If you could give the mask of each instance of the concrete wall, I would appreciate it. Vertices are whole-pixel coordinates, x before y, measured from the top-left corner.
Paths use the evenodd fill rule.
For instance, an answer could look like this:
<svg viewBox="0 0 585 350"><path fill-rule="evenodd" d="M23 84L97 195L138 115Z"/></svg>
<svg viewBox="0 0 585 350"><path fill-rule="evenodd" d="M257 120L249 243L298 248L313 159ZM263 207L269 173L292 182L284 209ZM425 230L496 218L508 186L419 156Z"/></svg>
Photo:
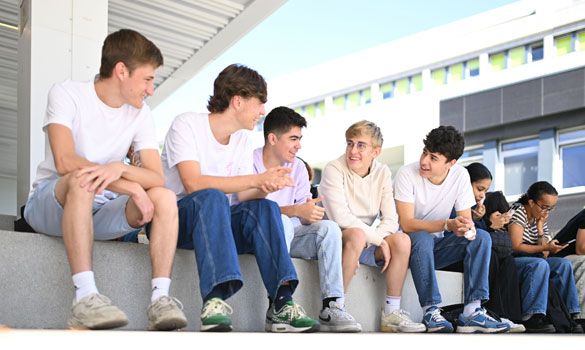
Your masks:
<svg viewBox="0 0 585 350"><path fill-rule="evenodd" d="M61 239L38 234L0 231L0 323L16 328L37 328L54 329L65 328L74 294L64 247ZM147 326L146 309L150 300L150 263L147 246L141 244L114 242L96 242L94 246L94 269L99 290L110 298L127 313L131 323L125 329L142 330ZM265 291L253 255L244 255L239 258L245 283L241 291L227 301L235 309L232 318L235 331L264 331L264 314L268 304ZM383 276L374 268L361 266L353 280L346 296L347 308L362 325L365 332L378 331L382 301L385 293ZM171 294L182 301L188 321L188 330L200 330L199 318L201 305L194 255L192 251L178 250L175 258ZM312 317L317 317L321 304L316 262L293 259L299 277L300 283L294 297ZM463 302L463 274L442 271L437 273L445 305ZM403 307L411 312L413 319L420 320L423 314L409 272L403 292Z"/></svg>

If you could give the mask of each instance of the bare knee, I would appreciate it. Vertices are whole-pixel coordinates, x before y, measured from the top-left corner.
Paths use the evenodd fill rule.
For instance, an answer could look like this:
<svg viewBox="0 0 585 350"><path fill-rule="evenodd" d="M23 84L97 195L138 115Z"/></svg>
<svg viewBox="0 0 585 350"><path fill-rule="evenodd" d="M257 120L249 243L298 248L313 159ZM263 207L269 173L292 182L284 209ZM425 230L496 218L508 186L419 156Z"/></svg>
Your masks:
<svg viewBox="0 0 585 350"><path fill-rule="evenodd" d="M55 195L60 204L64 206L71 201L83 201L92 202L95 195L94 192L88 191L87 188L89 186L82 187L82 181L80 177L78 177L79 171L75 171L65 175L60 179L55 188Z"/></svg>
<svg viewBox="0 0 585 350"><path fill-rule="evenodd" d="M343 249L346 250L361 252L365 248L366 244L366 240L364 230L357 228L349 228L342 231Z"/></svg>
<svg viewBox="0 0 585 350"><path fill-rule="evenodd" d="M162 187L154 187L146 191L147 195L151 200L154 206L155 214L165 213L172 214L176 214L178 210L177 207L176 196L174 192L166 188Z"/></svg>
<svg viewBox="0 0 585 350"><path fill-rule="evenodd" d="M400 254L404 254L409 255L411 248L411 242L409 237L406 233L398 232L387 236L386 235L385 239L388 244L393 255Z"/></svg>

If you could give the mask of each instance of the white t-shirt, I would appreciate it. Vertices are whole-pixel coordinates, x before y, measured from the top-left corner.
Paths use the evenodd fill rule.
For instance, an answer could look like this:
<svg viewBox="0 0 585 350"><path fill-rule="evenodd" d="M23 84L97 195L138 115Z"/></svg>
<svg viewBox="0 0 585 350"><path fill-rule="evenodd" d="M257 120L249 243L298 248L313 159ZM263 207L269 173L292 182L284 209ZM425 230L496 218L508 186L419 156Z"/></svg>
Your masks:
<svg viewBox="0 0 585 350"><path fill-rule="evenodd" d="M174 191L180 200L188 194L183 186L176 164L185 161L195 161L199 163L201 175L229 177L233 176L253 174L253 143L248 130L240 130L232 134L227 145L220 144L213 135L209 122L209 114L187 112L176 117L167 133L162 154L162 160L166 181L166 187ZM228 195L231 204L236 200L233 195Z"/></svg>
<svg viewBox="0 0 585 350"><path fill-rule="evenodd" d="M398 171L394 180L394 197L398 201L414 204L415 215L415 219L420 220L445 220L449 218L453 207L457 211L465 210L476 204L468 172L465 168L457 164L453 165L444 181L439 185L432 184L429 180L420 176L419 171L419 162L415 162L410 164L402 166ZM443 231L431 233L438 237L443 237Z"/></svg>
<svg viewBox="0 0 585 350"><path fill-rule="evenodd" d="M154 121L149 107L145 103L139 110L128 104L115 109L101 101L97 95L93 81L81 82L68 80L61 83L54 84L49 93L46 114L42 129L47 133L47 126L52 123L63 125L71 129L76 154L94 163L105 164L116 161L123 161L132 144L136 152L145 149L159 149L156 141ZM50 145L46 137L45 158L39 165L31 193L41 181L59 178ZM96 202L104 202L107 198L116 197L111 192L105 191L104 196L96 196Z"/></svg>

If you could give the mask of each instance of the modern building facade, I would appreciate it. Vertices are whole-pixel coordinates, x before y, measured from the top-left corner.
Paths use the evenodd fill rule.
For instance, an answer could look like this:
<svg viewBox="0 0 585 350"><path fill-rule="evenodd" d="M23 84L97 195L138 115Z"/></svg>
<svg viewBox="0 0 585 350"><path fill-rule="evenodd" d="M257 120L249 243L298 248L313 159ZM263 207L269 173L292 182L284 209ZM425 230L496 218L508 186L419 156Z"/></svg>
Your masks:
<svg viewBox="0 0 585 350"><path fill-rule="evenodd" d="M401 165L418 160L425 134L437 125L453 125L465 133L466 151L459 163L482 162L496 175L491 189L502 190L512 201L537 179L552 182L561 194L585 194L585 0L533 1L525 0L407 37L269 82L271 106L284 105L294 108L308 119L301 156L317 168L344 152L344 130L353 122L363 119L372 120L380 126L385 136L381 160L389 164L394 173Z"/></svg>

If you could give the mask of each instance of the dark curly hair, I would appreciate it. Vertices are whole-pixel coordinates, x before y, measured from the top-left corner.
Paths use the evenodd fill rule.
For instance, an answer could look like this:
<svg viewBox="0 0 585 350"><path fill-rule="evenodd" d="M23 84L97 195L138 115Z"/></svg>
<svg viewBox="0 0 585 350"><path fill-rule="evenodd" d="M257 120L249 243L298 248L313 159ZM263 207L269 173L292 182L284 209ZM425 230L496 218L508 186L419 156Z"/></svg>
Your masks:
<svg viewBox="0 0 585 350"><path fill-rule="evenodd" d="M522 195L517 201L523 205L528 204L528 200L536 201L542 198L542 196L546 194L556 196L558 196L558 193L554 186L549 183L545 181L539 181L534 183L528 188L527 192Z"/></svg>
<svg viewBox="0 0 585 350"><path fill-rule="evenodd" d="M231 64L225 68L214 81L214 90L213 94L209 99L207 109L212 113L220 113L225 111L228 107L233 96L240 96L244 98L250 98L255 97L259 99L262 103L266 103L267 99L267 84L263 77L256 71L244 65L236 64Z"/></svg>
<svg viewBox="0 0 585 350"><path fill-rule="evenodd" d="M460 132L452 126L440 126L432 130L428 133L423 141L426 150L432 153L439 153L446 157L448 162L454 159L456 160L463 154L464 146L464 138Z"/></svg>
<svg viewBox="0 0 585 350"><path fill-rule="evenodd" d="M263 125L264 135L264 139L267 140L269 134L272 133L279 136L289 131L294 126L301 128L308 126L305 118L290 108L282 106L272 109L266 116Z"/></svg>

